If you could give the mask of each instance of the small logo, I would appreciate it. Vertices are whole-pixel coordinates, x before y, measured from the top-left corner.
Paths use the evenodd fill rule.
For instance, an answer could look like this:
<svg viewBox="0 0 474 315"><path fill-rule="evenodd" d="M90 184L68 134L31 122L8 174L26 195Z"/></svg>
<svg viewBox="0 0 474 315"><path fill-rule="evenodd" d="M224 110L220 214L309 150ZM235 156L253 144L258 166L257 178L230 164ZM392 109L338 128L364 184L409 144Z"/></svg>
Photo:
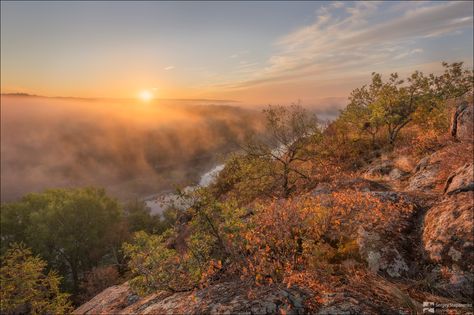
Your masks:
<svg viewBox="0 0 474 315"><path fill-rule="evenodd" d="M433 302L425 302L427 301L423 302L423 314L434 314L435 312L435 303Z"/></svg>

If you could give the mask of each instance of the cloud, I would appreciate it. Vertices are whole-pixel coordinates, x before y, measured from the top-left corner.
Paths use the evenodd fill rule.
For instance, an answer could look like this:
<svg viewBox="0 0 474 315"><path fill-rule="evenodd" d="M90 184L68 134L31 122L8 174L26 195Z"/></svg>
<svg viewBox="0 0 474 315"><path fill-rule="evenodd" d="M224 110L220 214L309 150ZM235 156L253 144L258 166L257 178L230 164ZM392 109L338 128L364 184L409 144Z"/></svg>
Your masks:
<svg viewBox="0 0 474 315"><path fill-rule="evenodd" d="M376 65L390 67L391 63L403 60L406 56L422 53L423 49L412 47L420 40L443 35L472 27L473 6L471 2L415 3L410 6L405 3L402 10L398 4L396 8L381 10L379 2L357 2L351 5L332 3L319 9L314 22L280 38L275 44L277 53L269 57L265 65L254 72L251 77L239 82L230 82L223 85L232 88L244 88L262 84L312 76L325 78L336 75L356 73Z"/></svg>
<svg viewBox="0 0 474 315"><path fill-rule="evenodd" d="M169 70L173 70L175 68L172 64L171 66L168 66L163 69L167 71Z"/></svg>
<svg viewBox="0 0 474 315"><path fill-rule="evenodd" d="M417 48L410 51L404 52L392 58L395 60L398 60L406 57L412 55L420 53L424 52L423 51L423 49L419 48Z"/></svg>

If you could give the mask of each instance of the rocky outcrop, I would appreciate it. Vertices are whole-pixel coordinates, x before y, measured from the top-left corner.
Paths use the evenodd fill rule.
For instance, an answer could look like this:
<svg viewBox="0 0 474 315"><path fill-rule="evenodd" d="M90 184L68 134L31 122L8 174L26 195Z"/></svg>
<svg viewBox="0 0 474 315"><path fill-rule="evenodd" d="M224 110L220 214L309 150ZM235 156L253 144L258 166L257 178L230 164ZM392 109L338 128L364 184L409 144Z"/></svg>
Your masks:
<svg viewBox="0 0 474 315"><path fill-rule="evenodd" d="M374 165L369 166L365 174L371 177L389 175L393 168L393 164L391 162L387 161L384 161L377 163Z"/></svg>
<svg viewBox="0 0 474 315"><path fill-rule="evenodd" d="M406 275L409 270L406 258L400 252L393 243L393 239L388 239L376 232L368 232L362 227L360 227L358 233L359 234L357 240L361 256L365 259L370 270L375 273L382 272L393 278L400 277Z"/></svg>
<svg viewBox="0 0 474 315"><path fill-rule="evenodd" d="M396 167L392 161L386 161L379 161L369 166L363 175L369 178L383 178L389 180L400 180L404 178L410 174L402 169Z"/></svg>
<svg viewBox="0 0 474 315"><path fill-rule="evenodd" d="M301 314L305 313L304 304L306 297L306 292L296 287L282 288L275 285L256 287L252 287L245 283L238 281L215 284L210 287L194 291L174 293L160 291L143 298L134 295L127 284L110 288L105 290L90 301L75 310L73 314L236 314Z"/></svg>
<svg viewBox="0 0 474 315"><path fill-rule="evenodd" d="M357 191L363 192L378 191L387 191L391 188L381 183L358 177L357 178L343 179L336 180L330 183L320 183L312 190L311 194L314 196L329 194L333 192L347 189Z"/></svg>
<svg viewBox="0 0 474 315"><path fill-rule="evenodd" d="M136 295L132 293L128 284L129 283L123 283L125 284L113 286L106 289L97 295L92 299L75 310L72 314L116 314L123 309L132 304L135 299Z"/></svg>
<svg viewBox="0 0 474 315"><path fill-rule="evenodd" d="M346 177L319 184L306 195L296 196L294 201L307 197L318 200L319 204L336 214L343 213L337 227L326 231L322 240L337 249L341 239L350 238L355 254L331 270L331 280L321 278L316 287L289 287L273 284L257 286L238 280L214 283L205 288L176 293L159 291L145 297L139 297L132 292L127 283L107 289L76 310L75 314L299 314L307 313L326 314L381 314L422 313L422 301L435 301L441 303L453 303L445 297L472 304L474 281L474 195L473 163L466 158L466 152L472 149L472 143L450 141L439 150L422 159L410 173L402 171L388 162L375 163L360 176L368 175L383 179L383 183L359 177L351 178ZM189 218L182 217L176 227L184 237L188 234L187 225ZM182 238L169 239L168 247L180 250ZM361 271L362 278L345 273L344 268ZM423 289L405 289L401 283L413 281L409 286ZM350 259L352 266L344 265ZM401 191L393 191L401 187Z"/></svg>
<svg viewBox="0 0 474 315"><path fill-rule="evenodd" d="M454 138L459 140L468 142L473 141L474 131L474 107L473 103L463 102L457 106L456 110L453 114L451 125L451 134Z"/></svg>
<svg viewBox="0 0 474 315"><path fill-rule="evenodd" d="M474 192L462 192L448 197L428 211L424 219L423 238L424 248L430 260L444 266L459 268L467 271L474 272L474 225L473 221L474 207Z"/></svg>
<svg viewBox="0 0 474 315"><path fill-rule="evenodd" d="M427 258L437 265L432 270L426 277L433 278L432 282L438 291L450 296L463 297L468 301L473 296L474 279L474 191L454 193L445 197L446 198L428 211L424 219L423 235L422 236L424 248Z"/></svg>
<svg viewBox="0 0 474 315"><path fill-rule="evenodd" d="M372 272L393 278L405 277L418 271L417 260L413 258L413 252L418 250L412 244L419 244L419 235L415 235L416 224L418 224L422 209L420 205L425 203L420 196L414 196L408 193L390 191L388 186L377 182L361 178L338 180L331 183L321 183L311 192L311 196L316 197L325 208L340 207L333 193L344 192L351 194L352 190L358 192L360 201L350 204L352 215L346 216L341 223L341 227L348 227L342 234L352 234L353 222L357 222L355 239L358 246L360 256L366 263L368 267ZM328 241L336 243L343 236L340 232L330 231L324 236ZM374 220L379 215L384 219ZM422 251L421 245L418 251Z"/></svg>
<svg viewBox="0 0 474 315"><path fill-rule="evenodd" d="M452 174L448 178L445 185L444 192L449 195L455 194L460 192L473 191L474 189L474 170L472 162L471 164L466 164L458 169Z"/></svg>
<svg viewBox="0 0 474 315"><path fill-rule="evenodd" d="M387 204L387 208L383 210L385 218L374 223L370 222L365 225L362 221L359 226L356 240L359 247L359 252L361 256L366 262L369 268L372 272L381 274L393 278L405 277L419 270L418 261L412 258L417 237L414 233L415 226L422 209L414 199L410 195L391 191L385 192L371 192L366 195L371 198L376 198L381 202ZM373 209L365 209L363 216L369 217L377 215L372 213ZM389 205L398 204L397 208Z"/></svg>
<svg viewBox="0 0 474 315"><path fill-rule="evenodd" d="M411 191L418 190L430 190L434 189L438 182L437 176L439 172L440 168L440 163L434 159L436 159L435 153L432 155L421 159L415 168L414 173L415 173L409 180L407 190Z"/></svg>

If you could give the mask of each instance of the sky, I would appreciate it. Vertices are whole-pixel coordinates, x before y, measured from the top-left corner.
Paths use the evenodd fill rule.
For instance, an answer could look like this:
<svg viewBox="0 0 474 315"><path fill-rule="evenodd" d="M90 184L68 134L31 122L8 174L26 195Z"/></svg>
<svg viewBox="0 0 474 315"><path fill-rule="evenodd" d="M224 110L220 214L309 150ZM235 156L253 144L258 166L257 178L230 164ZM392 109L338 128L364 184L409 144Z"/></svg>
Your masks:
<svg viewBox="0 0 474 315"><path fill-rule="evenodd" d="M250 104L287 103L301 100L304 104L346 99L351 90L367 82L372 72L407 74L416 69L428 72L441 71L440 61L463 61L471 68L473 60L473 5L472 1L446 2L437 1L383 2L320 2L276 1L206 2L188 1L180 2L126 1L110 2L88 1L15 2L1 1L1 93L21 92L49 96L134 98L145 90L157 98L198 98L231 99Z"/></svg>

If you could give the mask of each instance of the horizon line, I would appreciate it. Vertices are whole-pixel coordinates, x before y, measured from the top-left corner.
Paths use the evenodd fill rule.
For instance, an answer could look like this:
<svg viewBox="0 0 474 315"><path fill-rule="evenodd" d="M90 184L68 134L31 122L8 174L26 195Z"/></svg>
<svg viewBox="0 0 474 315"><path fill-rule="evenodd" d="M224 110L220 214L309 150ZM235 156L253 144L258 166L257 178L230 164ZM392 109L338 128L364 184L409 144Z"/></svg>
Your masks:
<svg viewBox="0 0 474 315"><path fill-rule="evenodd" d="M87 100L95 101L104 100L138 100L138 98L124 98L102 97L88 97L66 96L48 96L42 95L32 94L21 92L13 92L11 93L0 93L1 96L27 97L49 98L64 99ZM153 98L149 101L209 101L231 103L239 103L242 102L237 100L223 99L196 98L195 98Z"/></svg>

